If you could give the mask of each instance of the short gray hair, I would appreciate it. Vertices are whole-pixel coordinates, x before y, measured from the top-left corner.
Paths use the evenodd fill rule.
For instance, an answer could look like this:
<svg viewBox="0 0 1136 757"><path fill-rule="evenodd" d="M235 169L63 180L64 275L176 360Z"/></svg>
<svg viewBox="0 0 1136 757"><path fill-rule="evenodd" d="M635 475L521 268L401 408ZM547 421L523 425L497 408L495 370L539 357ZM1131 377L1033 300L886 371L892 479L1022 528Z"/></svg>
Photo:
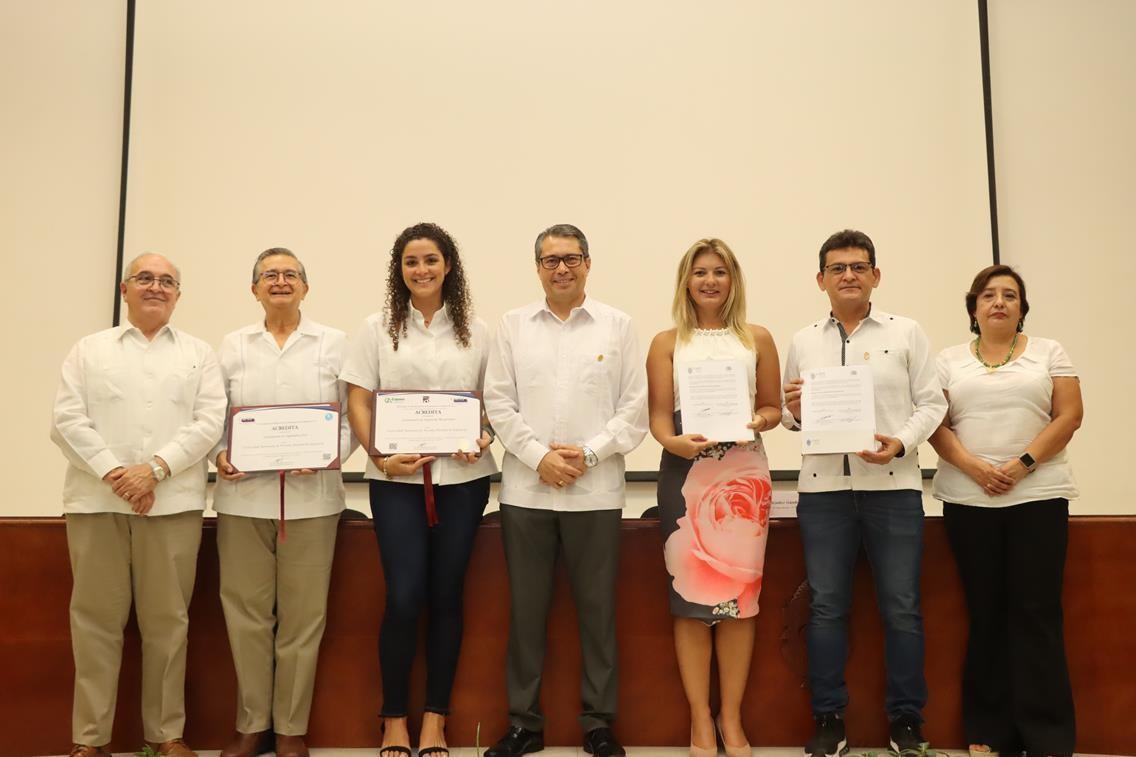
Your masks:
<svg viewBox="0 0 1136 757"><path fill-rule="evenodd" d="M256 284L259 279L260 269L260 264L268 257L280 255L289 257L296 261L299 268L299 275L304 284L308 284L308 281L305 268L302 262L291 250L281 247L270 248L260 253L255 261L252 273L252 284Z"/></svg>
<svg viewBox="0 0 1136 757"><path fill-rule="evenodd" d="M541 254L541 247L544 240L549 237L568 238L573 238L578 241L581 251L586 256L588 256L588 242L583 232L576 226L569 224L557 224L547 228L536 237L534 248L536 261L539 262Z"/></svg>
<svg viewBox="0 0 1136 757"><path fill-rule="evenodd" d="M177 265L163 255L152 252L144 252L131 259L126 265L123 270L122 279L122 283L126 284L133 274L131 273L140 260L146 257L159 257L166 261L174 270L177 279L180 284L181 276L180 270Z"/></svg>

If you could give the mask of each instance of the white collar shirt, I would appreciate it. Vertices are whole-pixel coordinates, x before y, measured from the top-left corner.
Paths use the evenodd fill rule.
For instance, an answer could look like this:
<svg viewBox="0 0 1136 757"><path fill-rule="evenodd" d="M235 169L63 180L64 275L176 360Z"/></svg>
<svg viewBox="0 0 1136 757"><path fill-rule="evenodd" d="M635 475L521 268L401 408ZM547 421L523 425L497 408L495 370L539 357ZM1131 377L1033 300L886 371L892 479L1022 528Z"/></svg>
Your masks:
<svg viewBox="0 0 1136 757"><path fill-rule="evenodd" d="M346 334L301 316L301 321L281 348L262 321L229 334L222 341L218 355L230 407L285 404L338 403L341 411L340 461L347 460L353 449L346 405L346 385L338 379L346 350ZM255 472L235 481L217 480L214 490L213 508L219 513L269 519L279 519L279 477L275 472ZM333 515L344 509L344 490L340 470L323 470L310 475L285 475L285 516L287 520ZM225 433L211 454L212 460L227 447L228 413Z"/></svg>
<svg viewBox="0 0 1136 757"><path fill-rule="evenodd" d="M897 438L903 443L904 454L883 465L869 463L854 454L803 455L798 485L800 492L822 492L844 490L923 490L917 448L938 428L947 408L928 339L915 320L883 312L874 307L855 329L844 337L838 321L830 315L798 331L793 337L785 363L784 376L786 383L810 370L843 365L870 365L873 381L877 433ZM799 424L783 405L783 426L799 431ZM844 473L845 456L848 462L849 476Z"/></svg>
<svg viewBox="0 0 1136 757"><path fill-rule="evenodd" d="M220 436L224 421L225 397L220 369L212 349L204 342L166 324L149 342L137 328L125 324L81 338L65 359L53 412L52 438L68 460L62 499L65 513L132 512L129 504L114 494L110 485L100 479L113 469L148 462L155 456L163 458L170 470L170 477L156 485L151 517L204 509L207 469L206 456Z"/></svg>
<svg viewBox="0 0 1136 757"><path fill-rule="evenodd" d="M428 326L421 312L411 306L406 321L406 333L400 336L398 350L394 349L383 312L372 314L352 338L340 378L345 382L369 390L440 390L481 391L484 383L485 367L489 350L489 335L485 323L479 318L471 318L469 346L462 346L458 340L451 317L444 306L436 312ZM442 485L467 482L493 474L497 469L490 450L486 449L474 464L441 456L431 464L432 483ZM364 478L386 480L369 457ZM396 476L393 480L404 483L423 483L422 472L407 476Z"/></svg>
<svg viewBox="0 0 1136 757"><path fill-rule="evenodd" d="M647 431L645 366L630 316L588 297L562 321L541 301L506 313L497 332L486 375L485 392L487 414L505 449L500 502L514 506L565 511L619 509L624 505L625 456L641 443ZM536 469L553 442L591 447L600 462L562 490L541 483Z"/></svg>

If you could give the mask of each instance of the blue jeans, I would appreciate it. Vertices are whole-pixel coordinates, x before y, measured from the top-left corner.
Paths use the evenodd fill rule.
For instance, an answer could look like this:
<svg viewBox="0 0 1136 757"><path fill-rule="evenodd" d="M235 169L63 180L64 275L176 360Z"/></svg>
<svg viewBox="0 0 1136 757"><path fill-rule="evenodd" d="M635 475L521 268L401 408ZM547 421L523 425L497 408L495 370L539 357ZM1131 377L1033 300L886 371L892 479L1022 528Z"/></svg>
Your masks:
<svg viewBox="0 0 1136 757"><path fill-rule="evenodd" d="M811 616L807 632L809 680L814 714L843 712L849 699L844 674L848 653L847 625L853 594L853 571L862 542L871 566L879 608L884 625L887 678L886 710L891 719L905 712L919 717L928 697L924 671L924 636L920 605L920 578L922 547L923 515L921 493L913 490L886 491L842 491L800 494L797 512L811 594Z"/></svg>

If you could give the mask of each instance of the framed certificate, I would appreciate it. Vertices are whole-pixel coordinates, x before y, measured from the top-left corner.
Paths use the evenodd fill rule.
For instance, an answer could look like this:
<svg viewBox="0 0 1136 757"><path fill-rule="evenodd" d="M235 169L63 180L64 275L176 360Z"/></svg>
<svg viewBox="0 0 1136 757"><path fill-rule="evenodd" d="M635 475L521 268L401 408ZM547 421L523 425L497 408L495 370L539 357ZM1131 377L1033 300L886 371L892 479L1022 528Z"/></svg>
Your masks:
<svg viewBox="0 0 1136 757"><path fill-rule="evenodd" d="M475 452L479 451L478 440L481 435L481 401L478 392L433 390L429 391L395 390L376 390L374 396L370 445L368 452L373 455L410 454L433 455L448 455L459 452Z"/></svg>
<svg viewBox="0 0 1136 757"><path fill-rule="evenodd" d="M337 402L331 403L231 407L227 442L229 462L241 472L282 471L305 469L338 469L340 465L340 408Z"/></svg>

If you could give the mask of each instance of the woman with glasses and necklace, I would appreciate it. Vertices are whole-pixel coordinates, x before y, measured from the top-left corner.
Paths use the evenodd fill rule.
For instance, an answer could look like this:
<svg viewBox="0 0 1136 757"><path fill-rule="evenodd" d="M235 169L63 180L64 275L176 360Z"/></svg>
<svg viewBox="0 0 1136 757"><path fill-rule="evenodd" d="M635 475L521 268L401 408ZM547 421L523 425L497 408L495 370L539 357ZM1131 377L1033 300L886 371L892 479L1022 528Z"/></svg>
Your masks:
<svg viewBox="0 0 1136 757"><path fill-rule="evenodd" d="M1074 707L1064 648L1061 598L1068 529L1068 500L1079 495L1064 450L1082 421L1083 407L1077 372L1059 343L1022 332L1029 307L1023 278L1009 266L993 265L978 272L965 299L974 340L944 350L937 359L940 379L949 403L948 415L930 440L941 458L932 489L935 497L943 501L944 524L959 570L969 610L969 636L963 679L963 722L972 755L1003 753L1038 755L1072 754L1075 740Z"/></svg>
<svg viewBox="0 0 1136 757"><path fill-rule="evenodd" d="M665 563L672 580L670 599L678 664L691 715L691 756L710 757L716 753L715 725L729 757L749 756L750 748L741 721L741 700L748 680L762 578L772 490L768 463L760 436L753 440L714 440L682 430L678 378L685 365L710 360L738 360L744 363L753 419L747 427L759 433L780 424L780 367L774 340L764 327L746 323L745 281L734 253L719 239L703 239L693 245L680 261L671 311L676 327L655 336L647 360L651 433L663 447L657 494L660 522L665 540ZM715 720L710 709L710 665L717 653L721 708Z"/></svg>
<svg viewBox="0 0 1136 757"><path fill-rule="evenodd" d="M219 472L212 505L218 514L217 536L220 565L220 594L238 682L236 735L221 753L222 757L250 757L274 749L278 756L296 757L309 754L305 743L320 643L325 626L327 597L339 517L345 503L340 470L294 471L285 478L286 527L280 539L280 482L275 472L247 473L238 471L229 460L225 434L213 454ZM338 379L346 349L345 333L311 321L299 309L310 288L304 266L289 249L272 247L259 255L253 267L251 292L264 310L263 320L225 336L218 354L230 406L339 402L341 410L340 458L345 460L353 449L346 414L346 386Z"/></svg>
<svg viewBox="0 0 1136 757"><path fill-rule="evenodd" d="M379 755L411 755L407 720L409 675L417 644L419 614L428 613L426 702L418 744L418 755L447 753L444 728L462 637L462 594L466 567L489 494L489 477L497 468L487 449L493 438L485 426L476 451L444 458L405 453L370 457L365 476L370 481L370 503L386 587L386 602L379 643L383 698L381 713L383 736ZM466 279L456 243L445 230L429 222L406 228L395 241L389 261L386 309L367 318L353 341L341 378L349 384L349 415L355 435L365 443L372 433L372 391L382 389L482 391L488 350L488 332L484 323L473 315ZM429 523L422 467L430 463L436 522Z"/></svg>

